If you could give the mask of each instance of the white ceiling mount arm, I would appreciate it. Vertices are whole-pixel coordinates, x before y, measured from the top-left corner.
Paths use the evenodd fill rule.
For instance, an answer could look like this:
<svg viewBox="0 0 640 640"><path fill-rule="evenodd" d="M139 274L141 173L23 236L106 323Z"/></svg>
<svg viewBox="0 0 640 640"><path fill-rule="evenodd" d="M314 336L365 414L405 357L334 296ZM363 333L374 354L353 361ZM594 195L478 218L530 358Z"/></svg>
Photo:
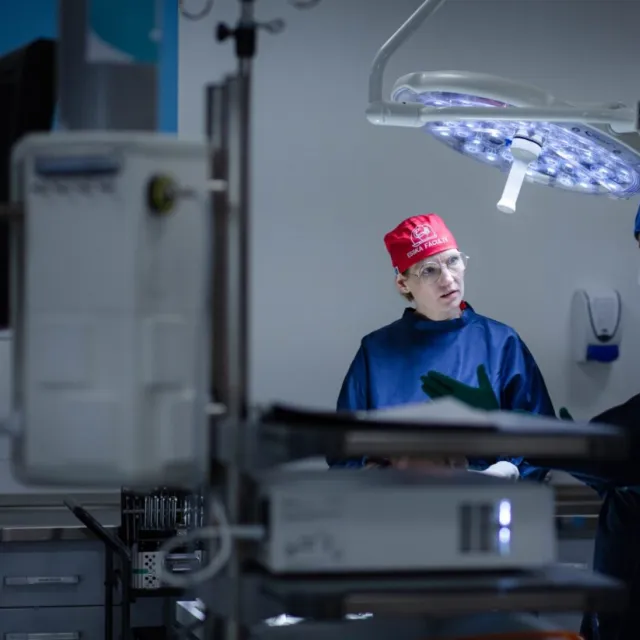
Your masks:
<svg viewBox="0 0 640 640"><path fill-rule="evenodd" d="M369 81L369 106L367 110L367 118L372 124L398 126L419 127L423 124L420 120L420 105L411 104L407 105L389 102L383 99L383 75L389 60L401 45L405 43L446 0L425 0L398 30L386 41L375 56L373 63Z"/></svg>

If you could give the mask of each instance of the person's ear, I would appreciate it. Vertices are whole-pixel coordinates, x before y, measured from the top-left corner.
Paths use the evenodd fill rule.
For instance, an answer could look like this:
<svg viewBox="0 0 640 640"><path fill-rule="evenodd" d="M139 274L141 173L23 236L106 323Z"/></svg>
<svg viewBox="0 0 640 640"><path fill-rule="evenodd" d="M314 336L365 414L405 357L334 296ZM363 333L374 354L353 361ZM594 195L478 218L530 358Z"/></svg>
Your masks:
<svg viewBox="0 0 640 640"><path fill-rule="evenodd" d="M400 293L404 295L411 293L407 285L408 278L402 274L398 274L396 277L396 285Z"/></svg>

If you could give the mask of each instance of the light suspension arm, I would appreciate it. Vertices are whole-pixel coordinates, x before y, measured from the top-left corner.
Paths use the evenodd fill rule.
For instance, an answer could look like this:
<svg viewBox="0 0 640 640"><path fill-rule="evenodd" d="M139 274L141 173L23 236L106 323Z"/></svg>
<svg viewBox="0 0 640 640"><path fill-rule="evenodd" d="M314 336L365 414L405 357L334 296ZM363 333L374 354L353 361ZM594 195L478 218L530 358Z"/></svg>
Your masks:
<svg viewBox="0 0 640 640"><path fill-rule="evenodd" d="M399 47L407 41L437 9L443 5L446 0L424 0L418 8L396 32L385 42L376 55L373 62L369 83L369 104L383 103L383 75L389 60Z"/></svg>
<svg viewBox="0 0 640 640"><path fill-rule="evenodd" d="M383 99L383 78L385 69L392 55L443 5L446 0L424 0L409 18L383 45L374 58L369 80L369 105L367 109L367 119L375 125L421 128L426 123L437 121L472 120L481 120L486 117L486 110L470 107L458 108L454 107L434 108L412 102L408 103L394 102ZM517 106L492 110L492 120L564 123L585 123L609 125L616 134L636 132L640 129L639 108L611 107L586 108L555 105L557 106L523 107ZM459 79L459 92L478 96L476 82L461 73ZM518 104L520 100L510 99L506 94L502 100L508 104ZM465 86L466 80L470 84L467 91ZM432 90L439 90L436 86Z"/></svg>

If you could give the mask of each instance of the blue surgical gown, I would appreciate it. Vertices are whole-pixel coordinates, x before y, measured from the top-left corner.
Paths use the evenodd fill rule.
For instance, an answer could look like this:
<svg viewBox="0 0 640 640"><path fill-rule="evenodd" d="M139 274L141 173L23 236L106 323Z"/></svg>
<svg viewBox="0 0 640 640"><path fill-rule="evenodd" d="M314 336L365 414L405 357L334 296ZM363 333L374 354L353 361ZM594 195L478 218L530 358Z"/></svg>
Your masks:
<svg viewBox="0 0 640 640"><path fill-rule="evenodd" d="M640 234L640 206L639 208L636 215L634 223L634 236L637 239Z"/></svg>
<svg viewBox="0 0 640 640"><path fill-rule="evenodd" d="M541 373L532 355L516 331L506 325L477 313L467 304L460 318L446 321L431 321L407 308L400 319L364 337L342 385L336 409L348 411L379 409L430 400L421 387L421 376L435 370L470 386L478 386L477 371L479 365L484 365L496 396L502 409L523 411L555 417L554 409ZM533 478L545 472L528 466L522 458L507 458L519 467L521 476ZM331 466L361 467L366 463L366 459L328 460ZM490 462L469 459L472 468L486 468Z"/></svg>

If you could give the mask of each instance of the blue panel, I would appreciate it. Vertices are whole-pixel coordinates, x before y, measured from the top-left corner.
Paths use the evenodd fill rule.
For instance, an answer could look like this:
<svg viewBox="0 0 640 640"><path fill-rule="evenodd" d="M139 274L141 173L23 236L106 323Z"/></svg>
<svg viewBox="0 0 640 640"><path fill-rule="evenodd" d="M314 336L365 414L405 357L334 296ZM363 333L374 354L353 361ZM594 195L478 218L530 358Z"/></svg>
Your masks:
<svg viewBox="0 0 640 640"><path fill-rule="evenodd" d="M619 345L589 345L587 349L587 360L592 361L606 363L612 362L618 359L619 355Z"/></svg>
<svg viewBox="0 0 640 640"><path fill-rule="evenodd" d="M88 17L89 27L94 34L110 47L124 54L133 62L145 64L157 64L159 56L159 49L157 41L153 38L153 33L157 26L156 4L155 0L91 0Z"/></svg>
<svg viewBox="0 0 640 640"><path fill-rule="evenodd" d="M29 0L21 2L6 2L0 22L0 55L20 47L35 39L42 37L55 38L58 30L57 19L58 0ZM158 115L159 129L164 132L177 133L178 85L178 0L162 0L162 21L163 41L160 50ZM155 8L155 0L137 0L137 3L147 3ZM121 17L120 11L113 14Z"/></svg>
<svg viewBox="0 0 640 640"><path fill-rule="evenodd" d="M57 32L57 0L30 0L26 2L3 2L2 13L2 19L0 19L0 56L20 47L35 39L43 37L54 38Z"/></svg>
<svg viewBox="0 0 640 640"><path fill-rule="evenodd" d="M162 23L163 39L160 54L159 85L159 115L158 122L160 131L167 133L176 133L178 124L178 53L179 49L178 6L178 0L163 0L163 10Z"/></svg>

